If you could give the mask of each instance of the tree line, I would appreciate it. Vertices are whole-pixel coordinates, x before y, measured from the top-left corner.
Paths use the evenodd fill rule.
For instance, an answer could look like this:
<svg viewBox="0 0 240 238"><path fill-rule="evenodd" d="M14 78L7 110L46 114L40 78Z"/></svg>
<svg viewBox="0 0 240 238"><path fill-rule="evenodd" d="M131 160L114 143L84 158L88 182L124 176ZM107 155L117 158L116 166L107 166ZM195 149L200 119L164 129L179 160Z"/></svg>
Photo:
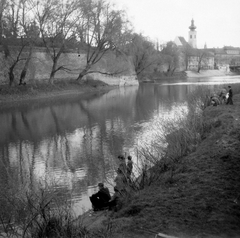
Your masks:
<svg viewBox="0 0 240 238"><path fill-rule="evenodd" d="M85 75L96 72L92 67L102 59L102 57L112 51L117 55L129 56L132 61L136 74L139 79L144 78L147 74L159 72L162 64L168 64L167 74L172 74L179 65L179 51L174 43L170 41L165 47L160 47L159 43L155 42L144 36L135 32L124 10L120 10L106 0L4 0L0 0L0 45L2 45L5 59L8 63L7 66L9 85L16 83L15 74L16 67L21 61L21 72L17 83L22 84L25 79L32 53L34 47L43 47L51 59L52 63L49 78L49 83L53 84L56 73L62 70L69 71L70 69L59 63L60 56L69 49L77 49L86 54L86 61L84 67L79 70L76 80L81 80ZM114 75L122 73L118 71L108 73ZM107 73L99 70L98 73ZM13 52L11 47L15 47Z"/></svg>

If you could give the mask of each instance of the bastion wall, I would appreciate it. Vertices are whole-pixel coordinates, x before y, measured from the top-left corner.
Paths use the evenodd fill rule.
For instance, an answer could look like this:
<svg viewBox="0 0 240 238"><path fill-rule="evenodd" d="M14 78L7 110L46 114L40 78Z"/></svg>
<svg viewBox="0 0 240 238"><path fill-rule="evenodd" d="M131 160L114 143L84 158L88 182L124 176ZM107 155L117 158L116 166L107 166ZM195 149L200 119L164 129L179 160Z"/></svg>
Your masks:
<svg viewBox="0 0 240 238"><path fill-rule="evenodd" d="M95 65L90 70L95 72L87 75L84 79L85 81L89 78L96 80L100 80L110 85L117 85L121 86L126 85L138 85L138 81L130 58L122 55L117 55L113 53L108 53ZM47 53L45 48L34 48L32 52L31 58L29 63L26 77L24 82L32 82L30 83L48 81L53 63L50 54ZM60 80L69 79L76 79L81 71L84 67L86 63L86 53L70 52L64 52L60 57L58 63L58 67L63 65L64 69L59 71L55 74L55 80L62 79ZM1 84L9 82L8 74L9 68L12 64L12 63L16 58L19 52L19 47L11 47L9 53L8 57L5 56L6 54L2 48L0 48L0 82ZM26 59L29 53L28 49L22 52L20 59L21 59L17 64L14 70L15 79L15 83L19 82L20 75ZM118 74L111 75L109 74L118 72ZM102 74L98 72L100 71L106 74Z"/></svg>

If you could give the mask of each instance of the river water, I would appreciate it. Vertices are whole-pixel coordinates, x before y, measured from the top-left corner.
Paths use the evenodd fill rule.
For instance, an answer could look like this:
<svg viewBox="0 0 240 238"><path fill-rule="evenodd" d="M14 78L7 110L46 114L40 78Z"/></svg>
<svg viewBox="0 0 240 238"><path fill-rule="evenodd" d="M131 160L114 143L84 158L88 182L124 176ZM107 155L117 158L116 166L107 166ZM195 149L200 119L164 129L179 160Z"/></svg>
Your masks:
<svg viewBox="0 0 240 238"><path fill-rule="evenodd" d="M205 87L213 90L221 84L231 84L234 92L239 91L240 85L240 76L231 77L219 77L206 79L190 79L184 82L177 82L169 84L142 84L138 86L124 87L112 90L102 95L91 95L83 99L77 97L45 103L41 102L24 105L9 109L0 110L0 191L11 190L13 194L20 188L35 189L39 186L44 189L54 188L62 198L71 201L76 215L80 214L91 207L89 196L96 191L98 182L104 182L112 192L113 180L118 163L117 157L119 154L132 155L135 171L138 166L138 148L148 142L154 140L153 126L156 120L162 118L171 120L180 111L186 109L186 98L199 87Z"/></svg>

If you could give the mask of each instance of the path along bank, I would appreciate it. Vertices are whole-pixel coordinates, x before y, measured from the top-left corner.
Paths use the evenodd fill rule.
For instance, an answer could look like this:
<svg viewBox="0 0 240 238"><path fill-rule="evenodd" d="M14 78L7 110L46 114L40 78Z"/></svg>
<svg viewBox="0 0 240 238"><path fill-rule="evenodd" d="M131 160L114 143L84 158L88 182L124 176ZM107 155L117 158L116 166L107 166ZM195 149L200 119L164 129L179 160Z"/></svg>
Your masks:
<svg viewBox="0 0 240 238"><path fill-rule="evenodd" d="M181 158L175 166L171 177L168 176L169 170L164 173L160 180L156 181L149 186L138 192L131 197L120 211L109 216L107 212L99 214L92 218L83 218L83 224L91 223L86 226L92 229L106 229L110 227L109 237L124 237L128 238L155 237L159 232L177 237L210 237L232 238L240 237L240 94L233 96L234 105L228 105L210 106L205 109L203 115L204 130L202 134L201 141L198 145L195 151Z"/></svg>

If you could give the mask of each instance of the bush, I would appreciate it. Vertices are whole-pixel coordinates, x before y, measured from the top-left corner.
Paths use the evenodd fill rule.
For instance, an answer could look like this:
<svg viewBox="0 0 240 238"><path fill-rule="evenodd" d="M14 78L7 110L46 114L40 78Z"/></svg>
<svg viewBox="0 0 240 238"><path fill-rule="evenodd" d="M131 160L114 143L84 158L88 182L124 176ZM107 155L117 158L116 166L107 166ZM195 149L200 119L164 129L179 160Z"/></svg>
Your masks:
<svg viewBox="0 0 240 238"><path fill-rule="evenodd" d="M6 235L6 237L29 237L33 238L48 237L62 237L66 238L81 237L86 237L89 233L85 227L75 221L75 218L71 206L68 202L63 202L58 198L58 194L54 190L46 188L46 189L39 188L38 190L32 191L34 190L29 191L25 189L21 189L21 193L16 194L11 198L9 193L6 196L4 201L12 212L5 213L3 218L3 212L0 216L3 231Z"/></svg>
<svg viewBox="0 0 240 238"><path fill-rule="evenodd" d="M140 190L163 178L165 176L166 181L170 182L177 165L181 160L181 158L196 150L196 148L201 141L206 127L203 122L203 111L207 104L203 104L211 91L201 88L199 90L192 93L189 97L187 103L183 107L179 109L173 118L159 118L158 122L154 125L149 130L154 133L154 141L150 143L142 143L142 146L138 148L138 160L142 162L138 164L137 173L138 178L134 180L133 187L135 191Z"/></svg>

